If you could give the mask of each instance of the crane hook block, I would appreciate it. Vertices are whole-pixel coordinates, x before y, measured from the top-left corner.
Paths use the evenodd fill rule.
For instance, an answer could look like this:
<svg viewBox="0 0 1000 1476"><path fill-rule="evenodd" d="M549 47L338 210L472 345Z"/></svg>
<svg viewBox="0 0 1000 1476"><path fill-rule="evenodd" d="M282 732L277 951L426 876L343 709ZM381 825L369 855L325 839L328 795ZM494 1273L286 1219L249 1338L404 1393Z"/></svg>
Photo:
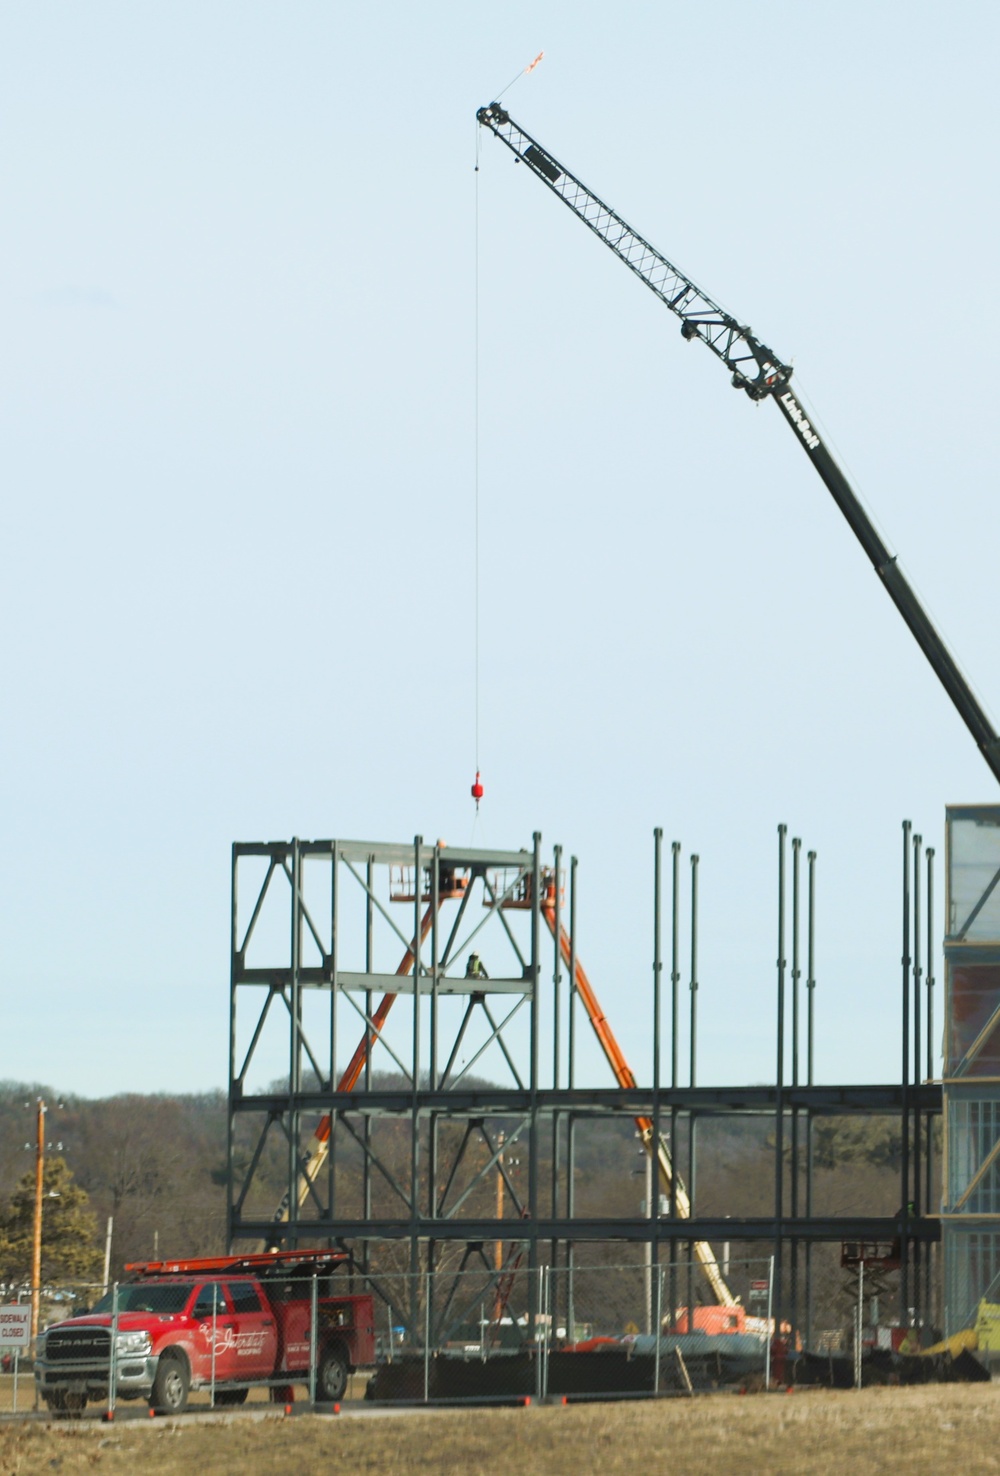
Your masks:
<svg viewBox="0 0 1000 1476"><path fill-rule="evenodd" d="M484 794L484 788L481 782L480 772L476 771L475 781L471 787L471 794L476 802L477 807Z"/></svg>

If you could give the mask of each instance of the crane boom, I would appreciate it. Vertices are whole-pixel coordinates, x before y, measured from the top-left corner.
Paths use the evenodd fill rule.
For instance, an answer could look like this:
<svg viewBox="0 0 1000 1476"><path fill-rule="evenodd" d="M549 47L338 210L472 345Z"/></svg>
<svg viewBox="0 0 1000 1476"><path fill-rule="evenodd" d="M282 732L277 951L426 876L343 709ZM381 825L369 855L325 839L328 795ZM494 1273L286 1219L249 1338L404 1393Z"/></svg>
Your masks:
<svg viewBox="0 0 1000 1476"><path fill-rule="evenodd" d="M844 473L789 386L793 370L751 332L717 304L515 122L498 102L479 109L477 120L500 139L555 194L681 319L681 334L687 340L701 340L728 367L733 385L754 400L773 398L843 514L911 632L976 743L995 778L1000 782L1000 738L945 644L868 515Z"/></svg>

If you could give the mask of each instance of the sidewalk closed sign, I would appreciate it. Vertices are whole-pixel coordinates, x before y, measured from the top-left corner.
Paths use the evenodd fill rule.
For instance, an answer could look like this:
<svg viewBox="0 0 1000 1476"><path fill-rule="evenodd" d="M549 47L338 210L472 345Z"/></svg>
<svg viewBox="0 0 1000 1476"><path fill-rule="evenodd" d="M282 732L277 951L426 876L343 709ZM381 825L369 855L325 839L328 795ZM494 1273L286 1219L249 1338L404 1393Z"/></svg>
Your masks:
<svg viewBox="0 0 1000 1476"><path fill-rule="evenodd" d="M0 1307L0 1348L25 1350L29 1347L31 1339L31 1308L29 1304L12 1304Z"/></svg>

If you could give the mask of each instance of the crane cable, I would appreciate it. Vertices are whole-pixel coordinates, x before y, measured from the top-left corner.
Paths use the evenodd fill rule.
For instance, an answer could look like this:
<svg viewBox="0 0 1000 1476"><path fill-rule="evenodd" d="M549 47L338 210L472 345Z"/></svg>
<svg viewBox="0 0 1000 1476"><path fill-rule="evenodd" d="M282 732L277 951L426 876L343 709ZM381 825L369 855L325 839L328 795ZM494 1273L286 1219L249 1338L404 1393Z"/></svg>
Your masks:
<svg viewBox="0 0 1000 1476"><path fill-rule="evenodd" d="M481 780L479 745L480 717L480 208L479 187L481 132L477 122L476 131L474 229L474 454L474 721L475 779L470 789L476 808L473 832L479 821L479 805L485 791ZM502 97L521 77L534 71L545 56L541 50L528 65L519 71L498 96Z"/></svg>
<svg viewBox="0 0 1000 1476"><path fill-rule="evenodd" d="M477 822L483 790L480 774L479 739L480 719L480 348L479 344L480 330L480 276L479 185L480 131L477 125L476 135L474 257L474 484L474 724L475 780L471 787L471 795L475 801Z"/></svg>
<svg viewBox="0 0 1000 1476"><path fill-rule="evenodd" d="M543 59L545 54L544 51L540 51L532 61L526 66L518 71L508 84L495 96L498 102L510 88L523 76L529 74L534 71Z"/></svg>

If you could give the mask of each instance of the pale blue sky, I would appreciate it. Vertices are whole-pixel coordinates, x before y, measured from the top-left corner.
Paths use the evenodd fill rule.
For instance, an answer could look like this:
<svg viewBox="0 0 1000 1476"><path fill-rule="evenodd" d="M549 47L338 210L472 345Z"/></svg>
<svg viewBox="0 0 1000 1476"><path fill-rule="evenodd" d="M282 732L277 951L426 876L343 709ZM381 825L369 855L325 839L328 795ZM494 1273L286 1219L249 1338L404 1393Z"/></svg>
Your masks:
<svg viewBox="0 0 1000 1476"><path fill-rule="evenodd" d="M543 47L546 61L506 96L515 118L786 359L988 706L1000 711L1000 666L993 607L998 527L995 460L997 8L986 4L649 4L114 4L5 6L0 22L2 441L2 967L7 1075L83 1093L206 1088L226 1082L229 843L278 835L471 839L475 111ZM683 343L674 319L492 137L481 136L482 840L527 846L534 828L581 857L581 953L639 1075L647 1071L652 827L702 855L702 1078L762 1081L772 1068L775 826L780 819L820 853L819 1072L827 1079L888 1079L898 1068L899 824L906 815L940 848L944 803L994 800L995 783L778 412L734 395L712 355Z"/></svg>

